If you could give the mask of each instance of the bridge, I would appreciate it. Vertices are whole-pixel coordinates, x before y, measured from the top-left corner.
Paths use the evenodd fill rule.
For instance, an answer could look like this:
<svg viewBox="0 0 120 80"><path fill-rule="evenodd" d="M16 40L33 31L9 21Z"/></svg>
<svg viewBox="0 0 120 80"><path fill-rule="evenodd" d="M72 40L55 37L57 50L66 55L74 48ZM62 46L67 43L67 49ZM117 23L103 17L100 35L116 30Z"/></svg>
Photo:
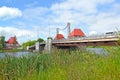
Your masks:
<svg viewBox="0 0 120 80"><path fill-rule="evenodd" d="M68 23L66 27L63 29L66 29L67 27L68 31L68 37L66 40L63 35L60 35L60 37L56 36L59 35L59 29L58 27L56 32L57 32L55 39L51 40L53 39L48 39L47 41L39 43L38 41L35 45L33 45L28 47L28 50L39 50L37 51L47 50L48 52L53 48L51 47L62 48L68 48L73 47L88 46L116 46L118 45L117 42L120 38L120 35L116 32L112 32L99 35L89 36L85 36L83 32L79 29L73 30L75 31L70 32L70 23Z"/></svg>
<svg viewBox="0 0 120 80"><path fill-rule="evenodd" d="M91 37L90 36L88 37L79 37L68 39L63 39L55 40L51 40L51 39L44 42L38 43L34 44L36 45L29 46L29 50L51 50L51 47L62 48L76 47L83 46L118 46L117 42L120 38L120 37L117 33L116 35L103 35Z"/></svg>
<svg viewBox="0 0 120 80"><path fill-rule="evenodd" d="M70 39L58 40L54 40L52 41L52 45L60 47L58 46L83 46L81 45L88 46L116 46L117 44L118 39L119 41L119 35L115 35L109 36L111 35L107 36L103 36L105 35L101 36L97 36L92 38L93 37L88 37L76 38Z"/></svg>

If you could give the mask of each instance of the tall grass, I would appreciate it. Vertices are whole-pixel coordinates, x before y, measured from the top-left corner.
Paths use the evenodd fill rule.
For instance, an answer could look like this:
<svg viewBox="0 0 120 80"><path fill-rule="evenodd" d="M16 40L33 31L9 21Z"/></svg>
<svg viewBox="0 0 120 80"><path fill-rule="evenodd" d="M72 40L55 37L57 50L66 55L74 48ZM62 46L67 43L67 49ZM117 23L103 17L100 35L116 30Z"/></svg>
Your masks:
<svg viewBox="0 0 120 80"><path fill-rule="evenodd" d="M66 51L61 50L57 52L53 52L50 54L39 54L32 56L22 57L18 57L20 58L6 56L5 58L0 59L0 80L119 80L120 78L120 52L119 48L112 48L108 50L109 52L109 54L105 55L99 54L95 54L91 52L82 51L82 52L78 50L74 51L71 51L71 54L70 54Z"/></svg>

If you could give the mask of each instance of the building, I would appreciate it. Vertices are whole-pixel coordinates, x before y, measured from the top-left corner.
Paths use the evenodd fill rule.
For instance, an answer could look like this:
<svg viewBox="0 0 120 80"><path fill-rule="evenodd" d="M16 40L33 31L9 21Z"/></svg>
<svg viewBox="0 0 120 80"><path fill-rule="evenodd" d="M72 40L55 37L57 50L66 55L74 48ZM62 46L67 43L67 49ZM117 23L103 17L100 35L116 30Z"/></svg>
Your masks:
<svg viewBox="0 0 120 80"><path fill-rule="evenodd" d="M12 37L11 36L8 40L7 42L6 40L6 48L9 49L14 49L19 47L20 46L16 38L16 36Z"/></svg>

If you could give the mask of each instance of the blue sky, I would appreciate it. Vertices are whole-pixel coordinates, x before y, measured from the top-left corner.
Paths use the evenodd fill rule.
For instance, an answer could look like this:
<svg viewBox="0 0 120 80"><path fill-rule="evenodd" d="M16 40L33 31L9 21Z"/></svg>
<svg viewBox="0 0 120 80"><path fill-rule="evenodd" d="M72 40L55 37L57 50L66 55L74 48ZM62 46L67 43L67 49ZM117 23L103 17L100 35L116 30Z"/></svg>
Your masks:
<svg viewBox="0 0 120 80"><path fill-rule="evenodd" d="M50 30L50 36L54 38L56 34L56 28L58 28L62 29L67 26L67 22L70 22L71 24L71 31L75 28L79 28L83 30L86 35L86 36L94 34L100 34L111 31L116 31L118 28L120 31L120 1L118 0L35 0L1 0L0 5L0 35L4 35L6 36L6 40L10 37L16 35L20 43L30 40L33 40L38 38L39 37L46 39L49 35L49 28ZM67 33L67 30L62 31L61 29L60 33L64 34L66 37Z"/></svg>

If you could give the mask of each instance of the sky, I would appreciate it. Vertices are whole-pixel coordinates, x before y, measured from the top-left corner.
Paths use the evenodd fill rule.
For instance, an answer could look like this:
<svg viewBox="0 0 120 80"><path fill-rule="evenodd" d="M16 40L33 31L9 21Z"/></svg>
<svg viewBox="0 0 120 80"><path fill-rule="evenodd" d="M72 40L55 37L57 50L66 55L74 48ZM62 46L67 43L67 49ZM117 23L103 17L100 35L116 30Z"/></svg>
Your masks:
<svg viewBox="0 0 120 80"><path fill-rule="evenodd" d="M19 43L21 44L29 40L34 40L40 37L46 40L48 36L50 36L54 38L56 35L56 28L60 28L60 32L62 35L63 33L66 38L67 34L67 30L62 30L67 24L69 21L71 24L71 31L76 28L79 29L81 29L85 34L87 36L95 34L102 34L107 32L116 31L120 30L120 0L1 0L0 3L0 35L4 35L6 38L7 41L11 36L16 36Z"/></svg>

